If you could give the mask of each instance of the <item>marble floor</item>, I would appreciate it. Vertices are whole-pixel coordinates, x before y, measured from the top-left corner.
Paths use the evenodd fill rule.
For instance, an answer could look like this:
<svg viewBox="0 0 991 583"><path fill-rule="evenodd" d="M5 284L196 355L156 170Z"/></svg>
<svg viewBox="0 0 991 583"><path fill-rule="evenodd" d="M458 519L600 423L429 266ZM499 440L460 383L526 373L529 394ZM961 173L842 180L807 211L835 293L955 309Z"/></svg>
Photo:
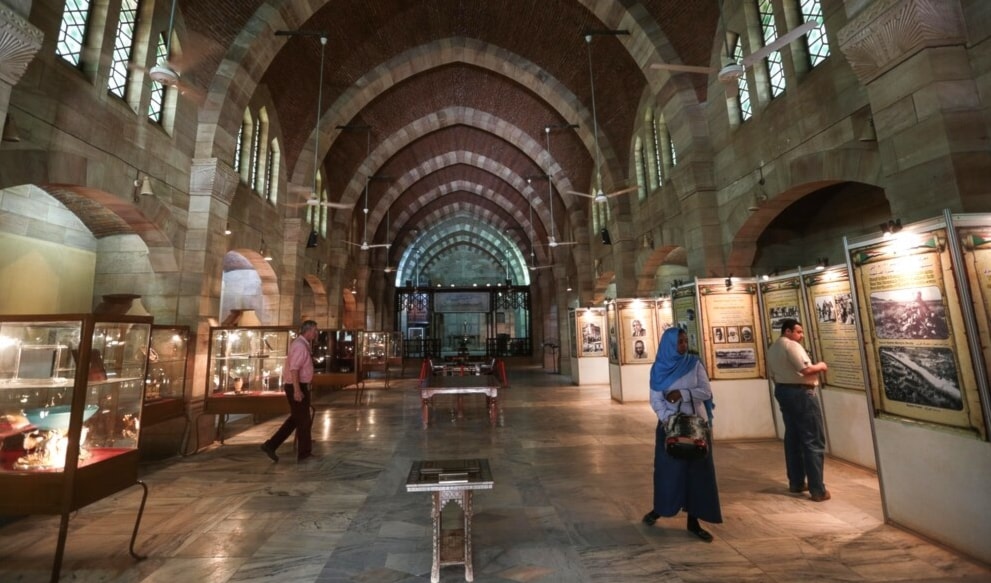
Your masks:
<svg viewBox="0 0 991 583"><path fill-rule="evenodd" d="M503 393L500 426L490 427L481 398L467 398L464 418L453 416L452 401L439 401L430 428L424 431L412 380L393 381L389 390L368 391L368 403L355 407L353 393L331 392L319 397L314 431L316 459L298 464L288 443L280 449L281 460L274 464L257 448L282 419L252 425L248 419L235 424L227 442L188 457L143 464L142 477L151 490L135 549L149 558L135 562L127 551L140 496L137 486L82 509L71 520L62 581L175 583L252 581L392 583L430 581L430 494L406 492L404 485L412 460L481 457L490 461L496 487L474 495L474 580L481 582L852 582L991 582L991 568L883 522L875 474L830 458L825 471L833 499L820 504L788 492L779 442L719 442L714 451L725 523L710 526L716 541L706 545L685 530L684 515L647 527L639 521L650 505L654 418L647 404L612 403L607 386L574 387L567 378L536 368L510 371L511 388ZM57 517L25 517L0 526L0 581L48 581L55 544ZM440 581L464 581L462 567L443 567Z"/></svg>

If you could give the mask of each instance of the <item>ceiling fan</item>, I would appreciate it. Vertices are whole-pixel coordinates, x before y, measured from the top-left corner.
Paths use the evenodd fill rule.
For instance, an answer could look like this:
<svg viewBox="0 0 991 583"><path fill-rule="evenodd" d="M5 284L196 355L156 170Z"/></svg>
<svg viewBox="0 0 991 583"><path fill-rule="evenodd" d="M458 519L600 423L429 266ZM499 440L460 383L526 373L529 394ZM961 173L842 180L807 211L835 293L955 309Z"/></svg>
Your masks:
<svg viewBox="0 0 991 583"><path fill-rule="evenodd" d="M363 237L361 243L345 241L348 245L359 247L362 251L366 251L372 248L388 248L392 245L388 243L378 244L369 244L367 241L367 235L368 225L367 223L369 211L369 184L373 177L371 176L366 176L364 191L364 206L363 211L364 215L363 222ZM366 134L366 162L370 156L370 134L371 132L370 127Z"/></svg>
<svg viewBox="0 0 991 583"><path fill-rule="evenodd" d="M180 58L173 54L172 46L176 11L178 0L172 0L168 27L165 38L165 56L147 71L150 79L155 82L167 87L175 87L181 95L191 97L201 104L205 98L201 90L181 81L181 69L189 67L190 63L182 63ZM132 62L128 66L136 71L144 68Z"/></svg>
<svg viewBox="0 0 991 583"><path fill-rule="evenodd" d="M552 265L538 266L537 267L534 249L533 236L534 225L533 220L533 207L529 191L527 194L527 199L529 210L529 218L531 229L529 240L530 244L530 262L527 266L530 271L535 271L552 267ZM527 178L528 184L531 182L531 178Z"/></svg>
<svg viewBox="0 0 991 583"><path fill-rule="evenodd" d="M296 208L309 206L331 208L336 209L349 210L354 207L354 203L343 203L339 202L323 201L315 196L311 196L303 202L286 204L287 206ZM315 190L310 188L305 187L291 186L290 192L314 194Z"/></svg>
<svg viewBox="0 0 991 583"><path fill-rule="evenodd" d="M819 26L817 21L807 21L777 38L759 49L745 56L738 62L731 54L728 40L725 44L727 52L725 63L721 68L662 63L650 64L650 68L658 70L665 70L677 73L716 74L718 80L723 83L729 92L736 92L738 88L738 81L745 73L746 69ZM722 21L722 6L720 2L720 20Z"/></svg>
<svg viewBox="0 0 991 583"><path fill-rule="evenodd" d="M554 207L552 195L553 193L550 175L547 175L548 189L548 204L550 208L551 230L548 240L548 247L553 248L560 246L577 244L577 242L571 242L557 241L555 235ZM551 130L551 126L545 126L544 130L545 134L546 146L548 157L552 159L551 155L549 134Z"/></svg>
<svg viewBox="0 0 991 583"><path fill-rule="evenodd" d="M591 97L591 101L593 121L593 136L595 156L595 181L591 194L577 191L565 191L569 194L590 198L592 198L594 203L604 203L610 198L636 190L636 186L605 193L602 187L601 166L601 157L598 140L598 130L595 95L594 76L592 64L591 47L592 34L586 34L584 38L586 42L590 77Z"/></svg>

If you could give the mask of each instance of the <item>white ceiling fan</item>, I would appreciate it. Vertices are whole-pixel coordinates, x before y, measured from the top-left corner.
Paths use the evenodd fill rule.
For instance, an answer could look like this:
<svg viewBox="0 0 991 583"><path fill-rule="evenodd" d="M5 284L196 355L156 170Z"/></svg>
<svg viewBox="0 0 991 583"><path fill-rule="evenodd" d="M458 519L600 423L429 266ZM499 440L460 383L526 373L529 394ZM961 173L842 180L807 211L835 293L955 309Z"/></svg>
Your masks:
<svg viewBox="0 0 991 583"><path fill-rule="evenodd" d="M716 74L718 80L724 84L728 92L735 93L738 89L738 81L745 73L746 69L819 26L817 21L808 21L780 36L756 51L744 56L739 62L731 56L729 40L725 43L727 52L724 64L721 68L662 63L650 64L650 68L658 70L665 70L677 73L710 74ZM722 3L720 3L720 21L723 21Z"/></svg>
<svg viewBox="0 0 991 583"><path fill-rule="evenodd" d="M551 226L551 231L548 240L548 247L555 248L559 246L572 245L578 244L574 242L557 241L555 235L554 207L552 195L552 185L550 175L547 175L548 191L548 204L550 208ZM552 159L551 155L549 134L552 128L546 125L544 129L545 133L546 146L548 157Z"/></svg>
<svg viewBox="0 0 991 583"><path fill-rule="evenodd" d="M527 266L530 271L535 271L552 267L552 265L538 266L537 267L534 249L533 234L534 229L533 216L533 209L532 200L529 191L527 194L527 199L529 210L529 220L531 228L531 232L529 237L530 247L530 262ZM528 185L531 181L531 178L527 178Z"/></svg>
<svg viewBox="0 0 991 583"><path fill-rule="evenodd" d="M190 63L186 62L177 55L173 54L173 37L177 4L178 0L172 0L170 10L169 22L165 38L165 56L147 71L150 79L155 82L167 87L173 87L183 96L189 97L201 104L205 99L202 91L186 83L181 80L181 70L189 68ZM128 67L139 70L144 68L132 62Z"/></svg>
<svg viewBox="0 0 991 583"><path fill-rule="evenodd" d="M585 45L588 49L588 78L592 91L592 139L595 150L595 182L592 186L592 194L570 190L566 193L593 199L592 202L605 202L613 197L637 190L636 186L606 193L602 188L602 157L599 151L599 119L595 111L595 75L592 71L592 34L585 34Z"/></svg>
<svg viewBox="0 0 991 583"><path fill-rule="evenodd" d="M372 180L372 176L366 176L364 191L364 206L363 211L364 215L363 222L363 235L361 243L345 241L348 245L359 247L363 252L373 248L388 248L392 245L388 243L378 244L369 244L367 241L367 235L368 225L367 223L369 211L369 184ZM371 129L369 128L366 134L366 162L370 156L370 137Z"/></svg>

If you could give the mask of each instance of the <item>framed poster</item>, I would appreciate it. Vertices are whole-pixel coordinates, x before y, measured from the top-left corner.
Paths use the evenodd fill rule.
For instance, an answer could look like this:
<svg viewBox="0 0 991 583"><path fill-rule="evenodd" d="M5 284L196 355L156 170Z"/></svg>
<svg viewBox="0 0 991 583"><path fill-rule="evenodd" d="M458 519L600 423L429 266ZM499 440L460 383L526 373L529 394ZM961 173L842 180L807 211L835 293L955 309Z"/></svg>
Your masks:
<svg viewBox="0 0 991 583"><path fill-rule="evenodd" d="M660 298L654 303L655 311L655 318L657 339L660 339L662 333L674 324L674 319L672 309L672 302L670 298Z"/></svg>
<svg viewBox="0 0 991 583"><path fill-rule="evenodd" d="M652 364L656 353L656 334L653 313L654 308L653 303L638 300L619 303L619 321L622 328L621 334L622 364Z"/></svg>
<svg viewBox="0 0 991 583"><path fill-rule="evenodd" d="M875 411L910 419L979 430L974 424L976 383L953 277L944 224L936 228L913 233L904 232L892 241L881 241L850 250L858 301L863 308L860 326L868 358L867 365Z"/></svg>
<svg viewBox="0 0 991 583"><path fill-rule="evenodd" d="M699 326L696 302L696 289L694 285L672 289L672 302L673 324L686 331L689 342L689 351L699 354Z"/></svg>
<svg viewBox="0 0 991 583"><path fill-rule="evenodd" d="M579 357L601 357L606 356L604 337L604 312L600 309L577 310L575 319L578 325L578 336L577 343Z"/></svg>
<svg viewBox="0 0 991 583"><path fill-rule="evenodd" d="M764 344L768 346L777 340L780 335L780 327L783 320L790 318L800 321L805 325L801 308L802 301L801 294L801 282L797 274L770 281L761 282L759 286L763 300ZM807 351L811 352L808 342L811 334L805 336L803 344Z"/></svg>
<svg viewBox="0 0 991 583"><path fill-rule="evenodd" d="M609 362L613 364L619 364L619 341L617 327L617 307L615 302L607 304L606 309L608 336L608 352Z"/></svg>
<svg viewBox="0 0 991 583"><path fill-rule="evenodd" d="M757 342L757 282L738 282L730 286L721 280L702 280L698 282L699 303L702 314L701 321L704 325L705 347L710 378L719 380L757 378L763 376L763 343ZM723 342L716 342L717 335L722 338Z"/></svg>
<svg viewBox="0 0 991 583"><path fill-rule="evenodd" d="M857 332L856 319L852 293L846 267L813 272L804 276L807 304L812 313L805 327L809 332L805 338L812 338L818 359L826 362L829 367L825 374L825 381L829 386L860 390L866 390L861 349Z"/></svg>

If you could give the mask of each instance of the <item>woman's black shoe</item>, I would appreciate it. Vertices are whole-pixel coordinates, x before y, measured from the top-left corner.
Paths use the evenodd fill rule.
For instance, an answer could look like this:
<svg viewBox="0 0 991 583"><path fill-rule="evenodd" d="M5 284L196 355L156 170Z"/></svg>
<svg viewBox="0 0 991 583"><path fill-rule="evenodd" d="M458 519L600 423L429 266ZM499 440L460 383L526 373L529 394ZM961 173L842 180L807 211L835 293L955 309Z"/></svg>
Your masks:
<svg viewBox="0 0 991 583"><path fill-rule="evenodd" d="M653 510L644 515L641 521L649 526L653 526L660 517L660 515L656 514Z"/></svg>

